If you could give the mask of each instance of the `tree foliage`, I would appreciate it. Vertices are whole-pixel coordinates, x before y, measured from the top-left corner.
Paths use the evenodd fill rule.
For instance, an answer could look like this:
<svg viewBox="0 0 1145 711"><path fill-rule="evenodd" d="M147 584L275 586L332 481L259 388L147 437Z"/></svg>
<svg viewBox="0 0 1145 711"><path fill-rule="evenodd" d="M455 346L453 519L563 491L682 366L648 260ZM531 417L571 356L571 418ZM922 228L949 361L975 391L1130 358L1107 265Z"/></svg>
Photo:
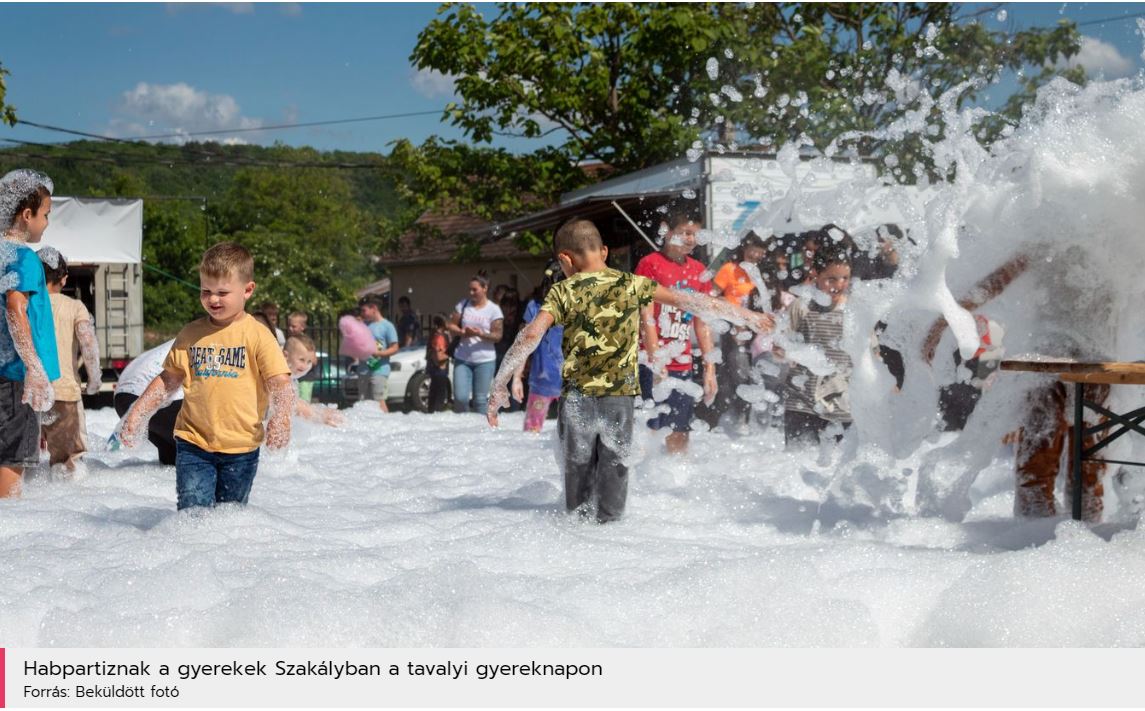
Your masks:
<svg viewBox="0 0 1145 711"><path fill-rule="evenodd" d="M64 144L0 150L0 174L16 167L35 167L52 176L58 194L94 197L143 197L144 318L146 327L166 332L201 314L197 291L197 266L204 249L218 240L236 240L252 248L256 257L257 300L274 299L285 309L301 309L316 313L330 313L353 302L353 290L381 276L371 257L381 249L381 226L392 220L399 207L384 156L290 147L193 143L182 145L80 141Z"/></svg>
<svg viewBox="0 0 1145 711"><path fill-rule="evenodd" d="M17 119L14 107L9 104L5 103L6 92L7 90L4 77L10 74L0 62L0 122L12 126L16 124Z"/></svg>
<svg viewBox="0 0 1145 711"><path fill-rule="evenodd" d="M368 227L369 220L353 201L352 191L347 181L336 173L314 169L276 170L253 168L240 171L235 177L231 188L214 209L211 222L217 237L233 240L247 247L255 257L256 282L259 286L257 300L271 300L310 312L329 314L354 303L354 289L375 277L369 256L377 244L377 233Z"/></svg>
<svg viewBox="0 0 1145 711"><path fill-rule="evenodd" d="M576 166L597 160L625 173L682 156L688 148L732 149L758 145L774 150L795 139L823 150L841 135L863 133L855 148L864 154L903 153L902 165L922 158L919 146L873 135L920 107L919 97L936 97L957 87L956 108L978 101L996 79L1006 71L1021 72L1021 87L997 116L983 121L983 140L991 140L1017 117L1038 86L1061 73L1053 63L1078 51L1080 38L1073 23L1011 32L993 20L996 7L930 3L758 3L634 4L500 3L491 18L469 4L446 4L421 34L410 58L415 68L452 76L459 99L448 105L442 119L458 127L477 147L432 138L419 148L403 144L394 152L409 194L416 193L421 204L448 204L475 214L508 214L527 205L519 189L532 180L532 199L551 202L565 188L590 181ZM529 155L506 156L483 146L502 134L536 140L541 147ZM924 120L938 127L937 107L923 105ZM1068 77L1082 81L1085 73L1074 70Z"/></svg>

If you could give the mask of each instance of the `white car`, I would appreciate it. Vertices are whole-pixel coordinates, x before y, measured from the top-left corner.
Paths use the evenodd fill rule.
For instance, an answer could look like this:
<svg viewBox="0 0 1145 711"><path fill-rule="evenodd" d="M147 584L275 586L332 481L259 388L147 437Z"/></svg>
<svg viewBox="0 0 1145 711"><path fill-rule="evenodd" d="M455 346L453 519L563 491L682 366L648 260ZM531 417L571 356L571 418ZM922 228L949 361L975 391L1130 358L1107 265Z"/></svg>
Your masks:
<svg viewBox="0 0 1145 711"><path fill-rule="evenodd" d="M430 379L426 371L425 344L409 346L400 350L390 357L391 372L389 378L387 404L400 406L408 412L428 412ZM343 381L343 389L347 399L352 402L358 398L358 375L350 374ZM450 386L447 387L446 403L451 403L452 364L451 358L448 368Z"/></svg>

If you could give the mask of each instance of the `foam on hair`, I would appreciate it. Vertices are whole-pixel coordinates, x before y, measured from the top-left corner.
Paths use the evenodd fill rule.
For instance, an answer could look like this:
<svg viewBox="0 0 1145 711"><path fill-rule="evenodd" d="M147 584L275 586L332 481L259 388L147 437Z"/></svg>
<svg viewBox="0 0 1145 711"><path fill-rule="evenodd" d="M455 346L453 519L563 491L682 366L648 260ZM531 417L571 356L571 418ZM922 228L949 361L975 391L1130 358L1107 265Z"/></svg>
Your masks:
<svg viewBox="0 0 1145 711"><path fill-rule="evenodd" d="M199 267L200 275L215 278L224 278L232 275L238 277L239 281L246 282L253 281L254 271L253 257L245 247L233 242L222 242L211 247L204 253Z"/></svg>

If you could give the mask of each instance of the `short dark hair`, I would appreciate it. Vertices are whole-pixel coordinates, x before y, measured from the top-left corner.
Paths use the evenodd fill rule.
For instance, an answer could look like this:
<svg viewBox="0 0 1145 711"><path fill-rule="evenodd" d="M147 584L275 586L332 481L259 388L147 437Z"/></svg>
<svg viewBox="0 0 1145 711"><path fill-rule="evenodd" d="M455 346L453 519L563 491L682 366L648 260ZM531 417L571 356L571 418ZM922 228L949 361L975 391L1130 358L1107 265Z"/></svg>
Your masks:
<svg viewBox="0 0 1145 711"><path fill-rule="evenodd" d="M812 268L817 272L821 272L833 265L844 265L848 267L852 267L852 260L848 249L840 247L826 247L821 245L816 251L812 261Z"/></svg>
<svg viewBox="0 0 1145 711"><path fill-rule="evenodd" d="M557 231L553 240L554 255L563 252L571 252L582 255L589 251L599 251L603 246L603 241L597 228L593 222L582 218L574 217L563 224Z"/></svg>
<svg viewBox="0 0 1145 711"><path fill-rule="evenodd" d="M408 305L411 303L409 297L404 295L398 298L398 303L399 305L404 304Z"/></svg>
<svg viewBox="0 0 1145 711"><path fill-rule="evenodd" d="M690 222L699 225L703 225L703 219L698 210L694 206L674 204L670 206L663 221L668 226L669 230L673 230L683 224Z"/></svg>
<svg viewBox="0 0 1145 711"><path fill-rule="evenodd" d="M51 197L51 193L47 187L40 184L30 193L18 202L13 213L14 219L20 215L25 209L30 209L33 215L37 216L45 198Z"/></svg>
<svg viewBox="0 0 1145 711"><path fill-rule="evenodd" d="M44 260L45 250L40 252L41 261L43 266L46 282L50 284L61 283L68 275L68 266L66 261L62 254L57 251L55 253L56 259L56 263L54 267L48 262Z"/></svg>
<svg viewBox="0 0 1145 711"><path fill-rule="evenodd" d="M358 303L359 308L366 306L372 306L376 308L381 312L383 308L383 304L382 299L375 295L368 295L360 299Z"/></svg>

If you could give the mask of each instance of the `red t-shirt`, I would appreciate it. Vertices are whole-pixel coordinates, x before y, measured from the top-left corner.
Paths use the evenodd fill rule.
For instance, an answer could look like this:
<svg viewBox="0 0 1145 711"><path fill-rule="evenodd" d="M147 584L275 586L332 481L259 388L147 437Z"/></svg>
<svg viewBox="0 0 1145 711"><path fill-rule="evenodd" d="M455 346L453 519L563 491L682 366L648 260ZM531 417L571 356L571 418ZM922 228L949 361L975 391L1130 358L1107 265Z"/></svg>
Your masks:
<svg viewBox="0 0 1145 711"><path fill-rule="evenodd" d="M679 264L667 258L659 251L642 258L635 270L635 274L649 278L666 287L706 294L711 290L709 282L700 279L705 270L702 263L690 257L685 258L684 264ZM663 349L678 342L683 344L683 350L668 363L668 371L683 372L690 371L692 367L692 356L691 343L693 314L678 309L672 306L654 303L654 312L659 338L659 348Z"/></svg>

